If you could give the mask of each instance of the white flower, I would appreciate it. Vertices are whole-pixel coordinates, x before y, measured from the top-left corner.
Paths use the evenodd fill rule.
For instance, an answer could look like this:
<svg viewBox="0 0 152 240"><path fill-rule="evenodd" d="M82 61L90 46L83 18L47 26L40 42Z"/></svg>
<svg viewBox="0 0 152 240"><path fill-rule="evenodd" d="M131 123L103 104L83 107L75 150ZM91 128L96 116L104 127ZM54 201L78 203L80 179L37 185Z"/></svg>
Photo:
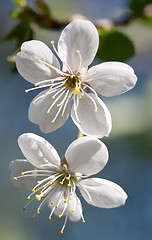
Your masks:
<svg viewBox="0 0 152 240"><path fill-rule="evenodd" d="M35 215L40 213L42 207L46 202L51 209L48 219L50 220L53 214L57 214L60 219L65 214L65 220L60 233L62 234L63 232L68 218L73 221L77 221L81 219L85 222L82 211L82 208L80 200L77 196L75 191L77 186L85 200L91 205L103 208L111 208L120 206L124 204L127 196L121 187L114 183L104 179L96 178L88 178L89 176L97 173L104 168L108 160L108 151L104 143L94 138L88 136L77 139L69 146L65 153L65 157L61 161L59 155L51 144L41 137L31 133L21 134L18 140L19 145L24 155L27 160L15 160L10 163L11 173L11 178L15 185L19 187L32 190L32 193L27 198L29 201L27 205L22 209L25 210L28 204L35 199L42 201L36 211L32 218L33 219ZM32 169L34 165L34 171Z"/></svg>
<svg viewBox="0 0 152 240"><path fill-rule="evenodd" d="M110 114L106 106L98 96L97 93L110 97L124 93L134 87L137 79L132 68L126 64L118 62L109 62L100 64L92 67L88 70L88 66L92 63L98 48L99 40L97 29L95 27L90 21L82 20L75 20L65 27L60 36L58 43L58 52L56 49L52 40L51 43L56 54L62 62L62 69L61 71L59 62L50 49L41 41L34 40L23 43L21 50L16 57L16 65L19 72L26 80L34 84L36 87L26 90L26 92L44 87L48 88L36 96L30 105L29 110L29 120L36 124L38 124L42 132L46 133L54 131L63 125L66 121L70 112L70 99L72 96L74 103L71 112L71 116L74 122L82 133L98 137L108 136L112 127ZM91 91L91 93L86 92Z"/></svg>

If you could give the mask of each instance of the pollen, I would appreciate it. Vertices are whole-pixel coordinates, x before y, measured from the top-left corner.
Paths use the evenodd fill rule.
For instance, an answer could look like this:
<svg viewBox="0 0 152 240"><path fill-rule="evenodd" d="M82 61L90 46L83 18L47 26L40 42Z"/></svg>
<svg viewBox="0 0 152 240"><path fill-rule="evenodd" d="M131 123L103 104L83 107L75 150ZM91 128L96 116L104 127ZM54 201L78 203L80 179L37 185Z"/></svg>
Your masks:
<svg viewBox="0 0 152 240"><path fill-rule="evenodd" d="M58 205L54 206L57 208L58 208Z"/></svg>
<svg viewBox="0 0 152 240"><path fill-rule="evenodd" d="M43 189L44 188L47 186L43 185Z"/></svg>
<svg viewBox="0 0 152 240"><path fill-rule="evenodd" d="M37 62L39 59L40 58L36 58Z"/></svg>
<svg viewBox="0 0 152 240"><path fill-rule="evenodd" d="M34 100L33 103L34 104L35 104Z"/></svg>
<svg viewBox="0 0 152 240"><path fill-rule="evenodd" d="M79 122L79 124L82 124L82 122Z"/></svg>
<svg viewBox="0 0 152 240"><path fill-rule="evenodd" d="M75 87L74 94L78 94L79 93L79 89L77 87L76 89Z"/></svg>
<svg viewBox="0 0 152 240"><path fill-rule="evenodd" d="M64 203L66 203L66 200L64 200Z"/></svg>
<svg viewBox="0 0 152 240"><path fill-rule="evenodd" d="M25 211L27 209L25 207L21 210Z"/></svg>
<svg viewBox="0 0 152 240"><path fill-rule="evenodd" d="M73 195L72 191L70 194L71 195Z"/></svg>
<svg viewBox="0 0 152 240"><path fill-rule="evenodd" d="M54 44L54 41L49 42L52 44Z"/></svg>
<svg viewBox="0 0 152 240"><path fill-rule="evenodd" d="M40 184L40 181L37 181L37 184Z"/></svg>
<svg viewBox="0 0 152 240"><path fill-rule="evenodd" d="M61 215L57 216L60 218L61 218Z"/></svg>
<svg viewBox="0 0 152 240"><path fill-rule="evenodd" d="M90 200L90 203L92 203L92 200Z"/></svg>
<svg viewBox="0 0 152 240"><path fill-rule="evenodd" d="M47 115L48 114L51 112L47 111Z"/></svg>
<svg viewBox="0 0 152 240"><path fill-rule="evenodd" d="M17 177L14 177L14 180L17 180Z"/></svg>
<svg viewBox="0 0 152 240"><path fill-rule="evenodd" d="M97 72L100 72L100 70L97 70Z"/></svg>
<svg viewBox="0 0 152 240"><path fill-rule="evenodd" d="M63 234L63 231L60 231L60 234Z"/></svg>
<svg viewBox="0 0 152 240"><path fill-rule="evenodd" d="M41 199L42 198L38 195L36 195L36 200L40 201Z"/></svg>
<svg viewBox="0 0 152 240"><path fill-rule="evenodd" d="M53 97L52 95L52 99L55 99L54 95Z"/></svg>
<svg viewBox="0 0 152 240"><path fill-rule="evenodd" d="M54 83L54 80L52 80L51 83Z"/></svg>
<svg viewBox="0 0 152 240"><path fill-rule="evenodd" d="M34 220L34 217L33 216L29 219Z"/></svg>
<svg viewBox="0 0 152 240"><path fill-rule="evenodd" d="M30 200L30 197L27 197L27 200Z"/></svg>
<svg viewBox="0 0 152 240"><path fill-rule="evenodd" d="M67 165L65 164L62 166L65 168L67 168Z"/></svg>
<svg viewBox="0 0 152 240"><path fill-rule="evenodd" d="M26 94L28 91L29 90L25 90Z"/></svg>
<svg viewBox="0 0 152 240"><path fill-rule="evenodd" d="M51 202L51 206L53 203L54 202Z"/></svg>
<svg viewBox="0 0 152 240"><path fill-rule="evenodd" d="M37 86L37 84L34 84L34 86Z"/></svg>
<svg viewBox="0 0 152 240"><path fill-rule="evenodd" d="M50 91L52 88L53 87L49 87Z"/></svg>
<svg viewBox="0 0 152 240"><path fill-rule="evenodd" d="M78 50L76 50L76 53L79 54L81 52Z"/></svg>
<svg viewBox="0 0 152 240"><path fill-rule="evenodd" d="M57 104L57 108L58 107L61 105Z"/></svg>
<svg viewBox="0 0 152 240"><path fill-rule="evenodd" d="M69 180L69 177L66 177L66 180Z"/></svg>
<svg viewBox="0 0 152 240"><path fill-rule="evenodd" d="M48 217L48 220L51 220L51 217Z"/></svg>
<svg viewBox="0 0 152 240"><path fill-rule="evenodd" d="M40 211L37 211L37 214L40 214Z"/></svg>
<svg viewBox="0 0 152 240"><path fill-rule="evenodd" d="M90 174L87 174L87 177L90 177Z"/></svg>
<svg viewBox="0 0 152 240"><path fill-rule="evenodd" d="M81 221L84 223L85 223L85 220Z"/></svg>
<svg viewBox="0 0 152 240"><path fill-rule="evenodd" d="M72 200L71 196L69 199L70 200Z"/></svg>
<svg viewBox="0 0 152 240"><path fill-rule="evenodd" d="M32 189L32 192L35 192L35 189Z"/></svg>
<svg viewBox="0 0 152 240"><path fill-rule="evenodd" d="M72 210L72 213L74 213L74 210Z"/></svg>
<svg viewBox="0 0 152 240"><path fill-rule="evenodd" d="M61 116L62 120L64 117L65 116Z"/></svg>
<svg viewBox="0 0 152 240"><path fill-rule="evenodd" d="M68 187L71 187L71 184L67 184Z"/></svg>
<svg viewBox="0 0 152 240"><path fill-rule="evenodd" d="M41 168L44 166L40 165L40 169Z"/></svg>
<svg viewBox="0 0 152 240"><path fill-rule="evenodd" d="M94 112L97 112L97 110L94 110Z"/></svg>
<svg viewBox="0 0 152 240"><path fill-rule="evenodd" d="M49 67L50 67L49 63L48 66Z"/></svg>
<svg viewBox="0 0 152 240"><path fill-rule="evenodd" d="M60 182L61 185L63 185L63 182Z"/></svg>
<svg viewBox="0 0 152 240"><path fill-rule="evenodd" d="M52 120L52 123L54 123L54 120Z"/></svg>

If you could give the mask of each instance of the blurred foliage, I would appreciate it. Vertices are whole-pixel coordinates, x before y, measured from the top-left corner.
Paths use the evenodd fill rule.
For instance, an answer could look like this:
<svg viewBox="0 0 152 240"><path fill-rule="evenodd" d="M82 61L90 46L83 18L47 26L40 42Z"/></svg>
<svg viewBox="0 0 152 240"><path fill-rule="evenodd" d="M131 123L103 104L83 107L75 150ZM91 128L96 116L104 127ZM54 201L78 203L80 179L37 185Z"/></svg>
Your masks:
<svg viewBox="0 0 152 240"><path fill-rule="evenodd" d="M97 55L97 57L101 59L101 60L110 61L124 61L130 57L134 55L135 51L133 43L129 38L129 37L125 35L125 34L115 30L112 30L108 31L99 31L99 47Z"/></svg>
<svg viewBox="0 0 152 240"><path fill-rule="evenodd" d="M113 60L118 61L124 61L131 57L135 54L135 50L134 45L130 37L120 31L120 27L132 24L133 21L139 18L143 20L146 24L152 24L152 0L131 0L128 5L128 9L130 12L127 16L123 17L119 21L111 20L110 19L111 23L110 27L105 25L99 24L99 21L94 20L93 22L98 29L99 33L99 50L96 56L102 60L109 61ZM34 0L34 6L30 7L25 0L12 0L16 5L10 14L10 17L17 22L17 23L10 33L7 34L3 40L15 40L16 44L13 54L6 59L13 62L14 62L16 53L20 50L21 44L26 41L33 39L34 35L34 30L33 26L36 25L42 29L59 30L69 23L72 18L69 19L65 22L61 22L57 19L51 13L51 7L43 0Z"/></svg>

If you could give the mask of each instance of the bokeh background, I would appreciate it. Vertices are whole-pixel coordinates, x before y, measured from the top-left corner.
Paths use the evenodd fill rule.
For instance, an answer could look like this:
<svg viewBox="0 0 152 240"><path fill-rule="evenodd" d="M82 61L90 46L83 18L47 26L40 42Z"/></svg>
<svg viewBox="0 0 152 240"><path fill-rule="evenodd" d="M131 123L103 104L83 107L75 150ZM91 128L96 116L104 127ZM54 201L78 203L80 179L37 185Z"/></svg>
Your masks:
<svg viewBox="0 0 152 240"><path fill-rule="evenodd" d="M24 90L32 86L27 82L17 73L10 72L11 64L6 61L7 56L13 51L15 42L1 42L0 47L0 159L0 230L0 240L18 240L67 239L77 240L79 239L96 240L100 239L105 240L152 240L152 128L152 27L144 24L137 20L128 26L120 29L129 35L136 46L136 55L127 61L135 70L138 77L138 82L134 89L129 92L117 97L109 98L102 98L106 103L111 113L113 121L113 129L109 138L103 139L109 149L110 157L107 166L97 176L116 182L124 188L128 195L128 199L125 206L113 209L100 209L90 206L83 199L82 201L86 223L78 222L75 223L68 221L63 237L59 233L62 226L63 220L54 216L51 222L47 220L49 208L46 205L40 215L32 221L30 219L31 215L35 212L37 205L33 204L26 212L22 212L22 208L26 203L26 197L29 192L15 188L9 178L10 172L8 166L11 160L24 158L17 144L17 140L18 136L25 132L32 132L42 136L52 143L62 158L67 147L77 137L77 129L70 118L65 125L54 133L46 134L42 134L37 126L29 122L27 113L29 104L34 97L36 92L25 93ZM118 18L127 12L127 0L61 0L46 0L51 4L53 13L56 16L60 19L64 19L73 13L80 13L92 18ZM9 0L5 0L0 2L0 38L4 37L16 23L9 16L9 12L15 5ZM35 26L35 39L40 39L48 43L52 38L53 34L58 38L58 33L40 29ZM33 1L29 1L31 5Z"/></svg>

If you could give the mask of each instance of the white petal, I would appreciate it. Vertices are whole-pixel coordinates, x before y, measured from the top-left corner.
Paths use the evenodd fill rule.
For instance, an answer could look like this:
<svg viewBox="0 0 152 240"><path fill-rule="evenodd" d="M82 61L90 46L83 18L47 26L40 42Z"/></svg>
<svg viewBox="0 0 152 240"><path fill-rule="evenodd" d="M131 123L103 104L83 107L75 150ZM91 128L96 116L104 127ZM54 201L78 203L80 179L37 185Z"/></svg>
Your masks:
<svg viewBox="0 0 152 240"><path fill-rule="evenodd" d="M40 93L34 98L29 107L29 120L34 123L39 125L41 131L45 133L48 133L54 131L59 128L65 123L69 116L70 108L70 103L69 101L67 105L64 114L64 118L61 118L62 112L62 108L54 123L52 123L52 121L55 117L59 108L57 107L57 103L60 103L65 95L60 97L59 101L53 106L50 112L50 114L47 114L47 112L49 108L55 100L52 99L53 93L43 97L37 101L36 101L34 105L33 102L34 101L38 98L46 93L47 93L48 90L45 90Z"/></svg>
<svg viewBox="0 0 152 240"><path fill-rule="evenodd" d="M24 155L29 162L33 165L38 168L40 168L40 166L44 164L48 164L49 165L45 167L45 166L42 168L46 169L54 166L60 166L60 158L57 152L53 146L47 141L43 138L35 134L31 133L24 133L26 134L22 134L18 139L18 143L21 150Z"/></svg>
<svg viewBox="0 0 152 240"><path fill-rule="evenodd" d="M84 174L95 174L102 170L106 164L108 160L108 152L107 148L104 143L99 140L95 138L86 136L78 139L73 142L72 143L68 148L65 153L65 158L68 163L70 171L74 172L78 172Z"/></svg>
<svg viewBox="0 0 152 240"><path fill-rule="evenodd" d="M26 160L14 160L16 161L12 161L9 165L9 169L10 167L11 173L10 178L13 183L15 186L26 190L30 190L30 192L37 183L37 181L42 179L42 177L38 176L39 175L35 172L33 172L31 176L27 177L23 176L24 177L19 178L16 180L14 180L14 176L15 177L21 176L21 173L26 171L33 170L33 165L31 164Z"/></svg>
<svg viewBox="0 0 152 240"><path fill-rule="evenodd" d="M26 80L34 84L42 80L46 80L48 79L55 78L57 75L56 71L55 71L48 67L48 65L52 65L57 68L61 67L60 66L59 63L57 59L53 54L51 50L47 47L47 45L40 41L36 40L31 40L33 41L28 41L23 43L21 47L21 52L19 52L16 56L16 65L19 72Z"/></svg>
<svg viewBox="0 0 152 240"><path fill-rule="evenodd" d="M65 27L60 36L58 44L58 51L61 58L61 59L69 65L73 71L78 70L78 68L81 68L86 67L91 64L94 58L98 48L99 40L97 29L95 27L90 21L82 20L79 19L72 22ZM81 65L80 62L80 57L78 53L75 52L79 49L82 60L81 58Z"/></svg>
<svg viewBox="0 0 152 240"><path fill-rule="evenodd" d="M82 195L87 202L92 205L95 206L103 208L112 208L120 206L124 204L127 198L127 195L122 188L118 185L110 181L104 179L96 178L90 178L92 179L87 179L83 180L77 184ZM92 202L91 204L90 202L90 198Z"/></svg>
<svg viewBox="0 0 152 240"><path fill-rule="evenodd" d="M76 113L74 110L74 106L72 107L71 116L74 122L78 128L81 132L87 135L93 136L99 138L101 138L105 136L108 136L110 132L112 127L111 116L107 108L101 99L96 97L94 94L87 94L85 92L82 98L79 102L79 105L77 111L80 122L78 121L76 117ZM97 112L95 112L95 107L93 103L90 98L90 97L93 99L97 106ZM81 121L81 125L80 123Z"/></svg>
<svg viewBox="0 0 152 240"><path fill-rule="evenodd" d="M54 210L54 214L58 216L61 215L66 205L66 208L63 215L64 217L67 213L68 215L70 220L73 221L79 221L81 219L82 213L82 208L81 203L79 199L75 193L73 193L72 197L70 194L69 196L66 203L64 203L65 197L63 193L63 189L56 188L56 189L50 193L48 204L51 210L57 205L59 206ZM71 200L69 200L69 197L71 197ZM74 212L71 211L74 210Z"/></svg>
<svg viewBox="0 0 152 240"><path fill-rule="evenodd" d="M131 89L135 86L137 79L136 75L134 74L134 70L128 65L124 63L116 62L107 62L95 66L90 68L88 72L88 74L94 74L90 77L96 80L94 81L89 81L89 84L100 94L104 96L109 97L119 95Z"/></svg>

